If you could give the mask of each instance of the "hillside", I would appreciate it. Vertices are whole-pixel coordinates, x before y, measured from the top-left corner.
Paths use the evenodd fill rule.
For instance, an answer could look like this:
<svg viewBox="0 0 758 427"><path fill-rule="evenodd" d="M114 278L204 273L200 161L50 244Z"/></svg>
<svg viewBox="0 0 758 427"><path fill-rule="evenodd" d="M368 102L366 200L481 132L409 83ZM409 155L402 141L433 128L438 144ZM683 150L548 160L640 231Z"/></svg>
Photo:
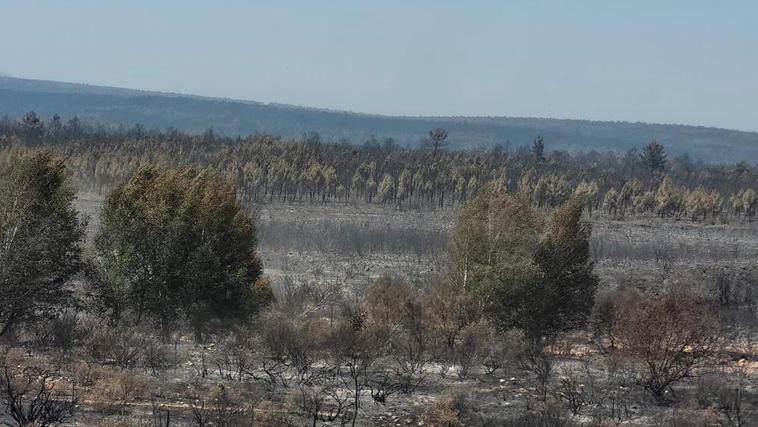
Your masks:
<svg viewBox="0 0 758 427"><path fill-rule="evenodd" d="M140 123L148 127L173 127L197 133L209 127L226 135L269 133L289 137L297 137L307 132L316 131L325 139L334 140L345 138L359 144L374 135L380 139L391 137L401 144L415 144L430 128L443 127L449 130L451 145L456 148L472 148L499 143L513 147L527 145L539 134L544 137L549 148L573 151L625 151L639 146L653 138L663 143L672 154L689 154L694 158L715 162L734 162L758 158L758 133L694 126L533 118L487 117L398 117L373 115L264 103L58 82L14 78L0 75L0 114L16 117L31 109L44 116L57 113L64 117L76 116L107 124Z"/></svg>

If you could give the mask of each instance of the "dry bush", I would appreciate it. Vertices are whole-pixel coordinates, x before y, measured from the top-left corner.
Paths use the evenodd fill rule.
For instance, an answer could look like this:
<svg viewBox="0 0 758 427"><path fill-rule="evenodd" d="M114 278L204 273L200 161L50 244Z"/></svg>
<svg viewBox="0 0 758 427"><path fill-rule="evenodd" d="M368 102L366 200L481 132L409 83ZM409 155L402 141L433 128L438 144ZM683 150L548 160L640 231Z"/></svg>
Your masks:
<svg viewBox="0 0 758 427"><path fill-rule="evenodd" d="M340 425L344 425L354 418L353 399L349 392L345 392L342 388L342 382L335 366L323 365L316 368L317 372L306 381L298 382L299 397L297 401L301 412L311 421L314 427L318 422L331 423L339 420Z"/></svg>
<svg viewBox="0 0 758 427"><path fill-rule="evenodd" d="M237 330L222 340L216 347L213 357L214 361L219 377L230 380L242 381L244 377L250 374L254 364L252 359L254 354L254 346L252 337L248 334L241 330Z"/></svg>
<svg viewBox="0 0 758 427"><path fill-rule="evenodd" d="M43 427L59 425L72 416L77 406L80 396L75 384L67 382L62 378L62 374L42 361L26 358L15 352L11 352L3 355L0 365L0 401L3 406L3 413L20 426L36 426Z"/></svg>
<svg viewBox="0 0 758 427"><path fill-rule="evenodd" d="M403 307L413 300L412 290L406 282L393 277L383 277L370 284L363 298L363 305L366 315L367 326L371 331L379 343L387 343L401 326L404 315Z"/></svg>
<svg viewBox="0 0 758 427"><path fill-rule="evenodd" d="M455 354L455 348L461 334L467 326L477 322L482 316L479 306L465 291L462 287L446 282L442 282L433 286L429 295L424 298L424 303L428 318L435 341L435 345L439 348L438 352L443 356Z"/></svg>
<svg viewBox="0 0 758 427"><path fill-rule="evenodd" d="M307 315L303 317L293 317L273 306L261 316L257 325L257 330L261 332L255 345L258 352L253 359L255 367L247 371L251 376L266 383L272 395L282 388L288 388L294 383L307 382L310 377L318 373L314 366L328 355L326 345L330 334L329 320L323 317Z"/></svg>
<svg viewBox="0 0 758 427"><path fill-rule="evenodd" d="M597 400L596 391L596 380L590 368L590 360L585 357L577 363L573 363L561 368L561 374L557 384L553 389L553 395L558 399L564 402L573 415L579 415L589 405L593 404Z"/></svg>
<svg viewBox="0 0 758 427"><path fill-rule="evenodd" d="M635 301L639 299L640 295L634 291L623 289L616 290L599 293L596 297L589 324L594 342L602 352L606 353L615 349L617 336L616 330L620 317L619 313L626 308L634 305Z"/></svg>
<svg viewBox="0 0 758 427"><path fill-rule="evenodd" d="M328 342L329 352L331 359L337 368L341 378L342 386L349 392L351 399L351 424L355 425L361 405L361 398L369 387L369 381L377 369L376 365L381 353L382 349L366 326L365 315L354 307L346 305L338 322L332 329Z"/></svg>
<svg viewBox="0 0 758 427"><path fill-rule="evenodd" d="M98 368L93 375L96 379L91 391L96 408L106 413L122 413L128 405L130 403L148 398L153 384L150 378L143 376L137 372L131 371L121 371L106 367Z"/></svg>
<svg viewBox="0 0 758 427"><path fill-rule="evenodd" d="M572 427L577 425L566 416L559 408L552 407L548 407L540 411L526 411L516 416L503 421L501 425L504 427Z"/></svg>
<svg viewBox="0 0 758 427"><path fill-rule="evenodd" d="M390 381L378 381L378 388L386 391L398 387L402 393L411 393L420 385L426 375L424 369L432 359L433 339L430 329L429 313L408 284L400 279L389 277L382 277L370 285L363 300L367 333L371 335L378 347L384 349L391 360L394 379ZM385 380L389 377L385 375Z"/></svg>
<svg viewBox="0 0 758 427"><path fill-rule="evenodd" d="M749 391L749 383L750 377L749 368L739 364L735 366L726 368L699 376L696 383L696 399L700 408L713 410L720 414L723 424L734 426L756 425L758 421L758 413L754 405L755 399L755 394Z"/></svg>
<svg viewBox="0 0 758 427"><path fill-rule="evenodd" d="M519 363L522 370L532 373L537 381L537 391L543 403L546 402L549 384L554 364L554 359L552 355L548 353L542 345L530 342L525 345L519 355Z"/></svg>
<svg viewBox="0 0 758 427"><path fill-rule="evenodd" d="M246 406L241 396L223 385L218 385L206 396L195 396L192 400L192 409L193 425L200 427L215 426L234 427L250 425L250 422L252 409Z"/></svg>
<svg viewBox="0 0 758 427"><path fill-rule="evenodd" d="M143 427L147 424L140 419L136 418L133 416L126 416L110 415L98 421L100 427Z"/></svg>
<svg viewBox="0 0 758 427"><path fill-rule="evenodd" d="M74 311L64 311L54 317L40 321L30 325L29 329L32 339L32 344L35 349L42 350L54 349L61 352L66 353L70 352L85 336L85 332L81 326L79 316Z"/></svg>
<svg viewBox="0 0 758 427"><path fill-rule="evenodd" d="M480 364L486 352L485 345L488 326L482 317L481 306L459 286L447 282L435 283L428 295L423 295L423 303L425 311L426 321L428 323L433 356L443 366L440 374L444 377L451 364L457 364L460 368L459 374L465 377L473 366Z"/></svg>
<svg viewBox="0 0 758 427"><path fill-rule="evenodd" d="M466 403L461 395L457 394L446 394L439 397L437 401L426 407L421 415L421 419L425 425L445 427L457 427L463 425L463 418Z"/></svg>
<svg viewBox="0 0 758 427"><path fill-rule="evenodd" d="M636 368L637 382L651 393L660 402L666 401L665 395L671 385L690 377L699 362L711 355L716 343L717 330L714 318L707 304L703 299L680 292L675 292L659 298L648 298L638 301L630 307L625 307L617 313L617 338L620 345L614 354L617 359L630 362Z"/></svg>
<svg viewBox="0 0 758 427"><path fill-rule="evenodd" d="M102 363L115 365L124 368L132 368L137 366L143 358L143 351L149 346L150 338L129 325L110 325L92 320L88 324L89 336L85 345L89 356Z"/></svg>
<svg viewBox="0 0 758 427"><path fill-rule="evenodd" d="M253 426L294 426L297 424L291 419L290 412L293 411L295 403L290 399L284 399L275 402L270 400L259 402L258 406L254 412L253 421Z"/></svg>
<svg viewBox="0 0 758 427"><path fill-rule="evenodd" d="M289 276L285 276L274 289L275 299L272 310L284 314L293 318L303 318L317 314L327 306L331 306L339 303L341 296L341 284L334 282L300 282L295 280Z"/></svg>
<svg viewBox="0 0 758 427"><path fill-rule="evenodd" d="M682 410L674 408L674 409L664 411L658 414L650 420L652 425L655 427L690 427L713 426L722 425L717 414L711 411L700 411Z"/></svg>
<svg viewBox="0 0 758 427"><path fill-rule="evenodd" d="M154 338L147 339L145 347L142 350L141 365L144 370L154 376L156 376L161 372L174 367L178 364L177 354L170 344L163 344Z"/></svg>
<svg viewBox="0 0 758 427"><path fill-rule="evenodd" d="M424 381L426 374L424 370L430 360L430 354L429 350L431 338L429 332L429 326L422 305L412 300L397 308L401 315L401 322L400 329L392 337L390 343L390 350L401 392L408 394L413 392Z"/></svg>
<svg viewBox="0 0 758 427"><path fill-rule="evenodd" d="M483 320L466 326L461 332L459 341L456 345L455 354L455 360L459 368L459 375L462 379L468 376L472 368L481 366L488 354L487 340L490 338L490 324Z"/></svg>
<svg viewBox="0 0 758 427"><path fill-rule="evenodd" d="M591 415L594 422L599 425L613 425L618 426L631 419L634 414L633 409L637 401L635 390L635 382L633 377L627 372L614 363L613 359L610 358L606 377L605 381L594 383L597 388L593 394L592 390L590 394L595 396L595 406Z"/></svg>
<svg viewBox="0 0 758 427"><path fill-rule="evenodd" d="M506 370L516 362L523 346L523 333L517 330L512 330L502 331L491 327L489 330L489 336L485 343L487 350L486 355L482 363L489 374L492 374L499 369Z"/></svg>

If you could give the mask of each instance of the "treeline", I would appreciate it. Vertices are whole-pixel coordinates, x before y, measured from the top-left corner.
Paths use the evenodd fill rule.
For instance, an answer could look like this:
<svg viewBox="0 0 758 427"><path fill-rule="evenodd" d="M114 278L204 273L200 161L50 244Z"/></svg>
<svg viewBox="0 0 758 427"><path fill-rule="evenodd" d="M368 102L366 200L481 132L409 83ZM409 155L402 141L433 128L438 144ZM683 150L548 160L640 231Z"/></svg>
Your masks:
<svg viewBox="0 0 758 427"><path fill-rule="evenodd" d="M549 143L538 137L532 147L508 148L500 145L488 150L445 151L447 133L438 128L430 132L419 149L400 148L392 139L381 141L373 139L359 145L342 142L324 142L315 132L293 141L263 134L233 138L217 136L211 128L202 135L191 135L175 130L148 130L141 126L115 128L93 127L75 119L64 122L56 116L46 122L30 112L18 121L0 120L0 165L6 166L28 152L42 146L53 150L66 159L79 190L102 193L127 180L142 164L173 168L191 165L207 166L232 179L244 200L251 202L370 203L409 208L459 206L477 194L484 182L498 180L510 191L528 194L535 206L554 207L579 194L586 197L590 211L601 209L615 215L646 213L700 219L727 217L754 218L757 204L758 168L744 161L735 165L716 165L693 161L685 155L668 160L663 145L653 142L623 154L590 152L572 155L563 151L549 150Z"/></svg>
<svg viewBox="0 0 758 427"><path fill-rule="evenodd" d="M56 113L65 118L77 117L87 121L95 121L111 126L141 124L145 127L165 129L172 127L199 134L211 126L219 133L234 136L259 132L296 139L306 132L317 130L325 139L336 141L343 138L360 143L376 135L381 139L392 136L401 146L414 146L422 134L435 127L449 130L451 143L458 149L488 148L498 143L514 146L529 145L536 135L543 135L552 147L574 152L596 150L623 151L653 137L666 144L670 153L678 155L688 153L695 158L716 162L737 162L741 160L758 158L758 133L697 126L628 122L506 117L411 117L381 116L283 105L179 95L126 89L36 80L6 78L0 77L0 115L7 114L16 120L32 109L45 118L51 118Z"/></svg>

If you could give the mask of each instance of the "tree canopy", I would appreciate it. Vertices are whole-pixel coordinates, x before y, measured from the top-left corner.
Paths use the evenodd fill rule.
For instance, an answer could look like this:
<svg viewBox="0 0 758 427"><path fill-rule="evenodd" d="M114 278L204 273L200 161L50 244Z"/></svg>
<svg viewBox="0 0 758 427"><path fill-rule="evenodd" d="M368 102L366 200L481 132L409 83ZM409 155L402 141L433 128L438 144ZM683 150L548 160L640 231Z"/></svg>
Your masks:
<svg viewBox="0 0 758 427"><path fill-rule="evenodd" d="M234 186L220 175L209 170L190 168L167 170L144 167L126 184L118 187L107 197L101 216L102 225L95 242L107 303L118 314L130 309L139 318L145 315L153 316L166 331L174 326L177 320L183 318L190 320L198 331L202 331L213 320L244 319L270 297L268 289L255 285L262 273L261 262L256 252L256 230L253 222L237 199Z"/></svg>
<svg viewBox="0 0 758 427"><path fill-rule="evenodd" d="M590 257L589 246L590 227L581 220L583 205L579 199L572 199L554 211L548 220L543 219L541 212L531 207L528 199L520 194L507 192L499 183L490 183L471 201L461 209L453 235L450 254L452 281L476 297L502 327L520 329L531 338L540 339L560 331L575 328L583 323L591 311L597 282Z"/></svg>
<svg viewBox="0 0 758 427"><path fill-rule="evenodd" d="M63 162L48 152L40 152L16 161L0 175L0 273L0 337L18 323L49 315L66 303L69 295L65 285L81 268L81 242L84 233L85 223L79 219L72 203L75 197L73 188L66 176Z"/></svg>

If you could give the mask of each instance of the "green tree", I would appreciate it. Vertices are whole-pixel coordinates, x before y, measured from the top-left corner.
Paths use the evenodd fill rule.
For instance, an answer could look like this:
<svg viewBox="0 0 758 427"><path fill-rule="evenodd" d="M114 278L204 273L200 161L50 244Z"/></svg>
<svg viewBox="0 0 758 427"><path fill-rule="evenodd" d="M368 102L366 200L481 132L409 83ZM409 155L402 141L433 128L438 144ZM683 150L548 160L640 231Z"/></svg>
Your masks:
<svg viewBox="0 0 758 427"><path fill-rule="evenodd" d="M583 202L577 198L571 200L556 210L546 224L538 212L531 208L528 198L521 194L507 192L498 183L490 183L481 190L478 196L461 209L452 238L450 254L452 283L462 287L482 305L503 328L517 328L536 341L562 330L574 328L582 324L590 313L597 283L589 253L590 227L581 220Z"/></svg>
<svg viewBox="0 0 758 427"><path fill-rule="evenodd" d="M145 166L129 182L118 187L109 194L101 214L101 228L96 238L95 245L103 278L105 300L117 315L127 310L134 312L139 320L146 315L156 319L165 332L176 326L176 320L183 318L190 320L197 333L205 331L210 321L244 319L271 296L261 280L262 264L256 252L256 230L253 222L237 199L235 187L218 174L206 169L159 170Z"/></svg>
<svg viewBox="0 0 758 427"><path fill-rule="evenodd" d="M651 172L661 172L664 170L667 160L667 156L664 147L656 141L653 140L643 147L642 160Z"/></svg>
<svg viewBox="0 0 758 427"><path fill-rule="evenodd" d="M461 208L452 237L450 251L450 263L451 281L476 297L481 305L489 305L496 289L506 281L518 282L532 276L536 269L531 256L537 247L542 226L541 217L531 206L528 196L520 193L509 193L498 182L490 182L481 188L478 195Z"/></svg>
<svg viewBox="0 0 758 427"><path fill-rule="evenodd" d="M64 163L49 153L39 153L22 159L0 174L0 197L3 202L0 208L0 336L6 334L13 326L25 321L33 321L52 314L69 300L70 295L65 285L81 268L81 242L86 224L78 218L72 203L75 197L74 191L66 177Z"/></svg>
<svg viewBox="0 0 758 427"><path fill-rule="evenodd" d="M515 327L523 331L527 337L536 340L579 327L585 323L591 312L598 281L592 270L594 266L590 256L589 239L591 232L590 225L581 220L583 205L580 200L571 200L559 208L552 214L542 238L533 256L533 261L537 268L537 272L523 281L515 282L506 279L505 286L498 287L498 294L494 302L493 313L500 324L506 327Z"/></svg>

